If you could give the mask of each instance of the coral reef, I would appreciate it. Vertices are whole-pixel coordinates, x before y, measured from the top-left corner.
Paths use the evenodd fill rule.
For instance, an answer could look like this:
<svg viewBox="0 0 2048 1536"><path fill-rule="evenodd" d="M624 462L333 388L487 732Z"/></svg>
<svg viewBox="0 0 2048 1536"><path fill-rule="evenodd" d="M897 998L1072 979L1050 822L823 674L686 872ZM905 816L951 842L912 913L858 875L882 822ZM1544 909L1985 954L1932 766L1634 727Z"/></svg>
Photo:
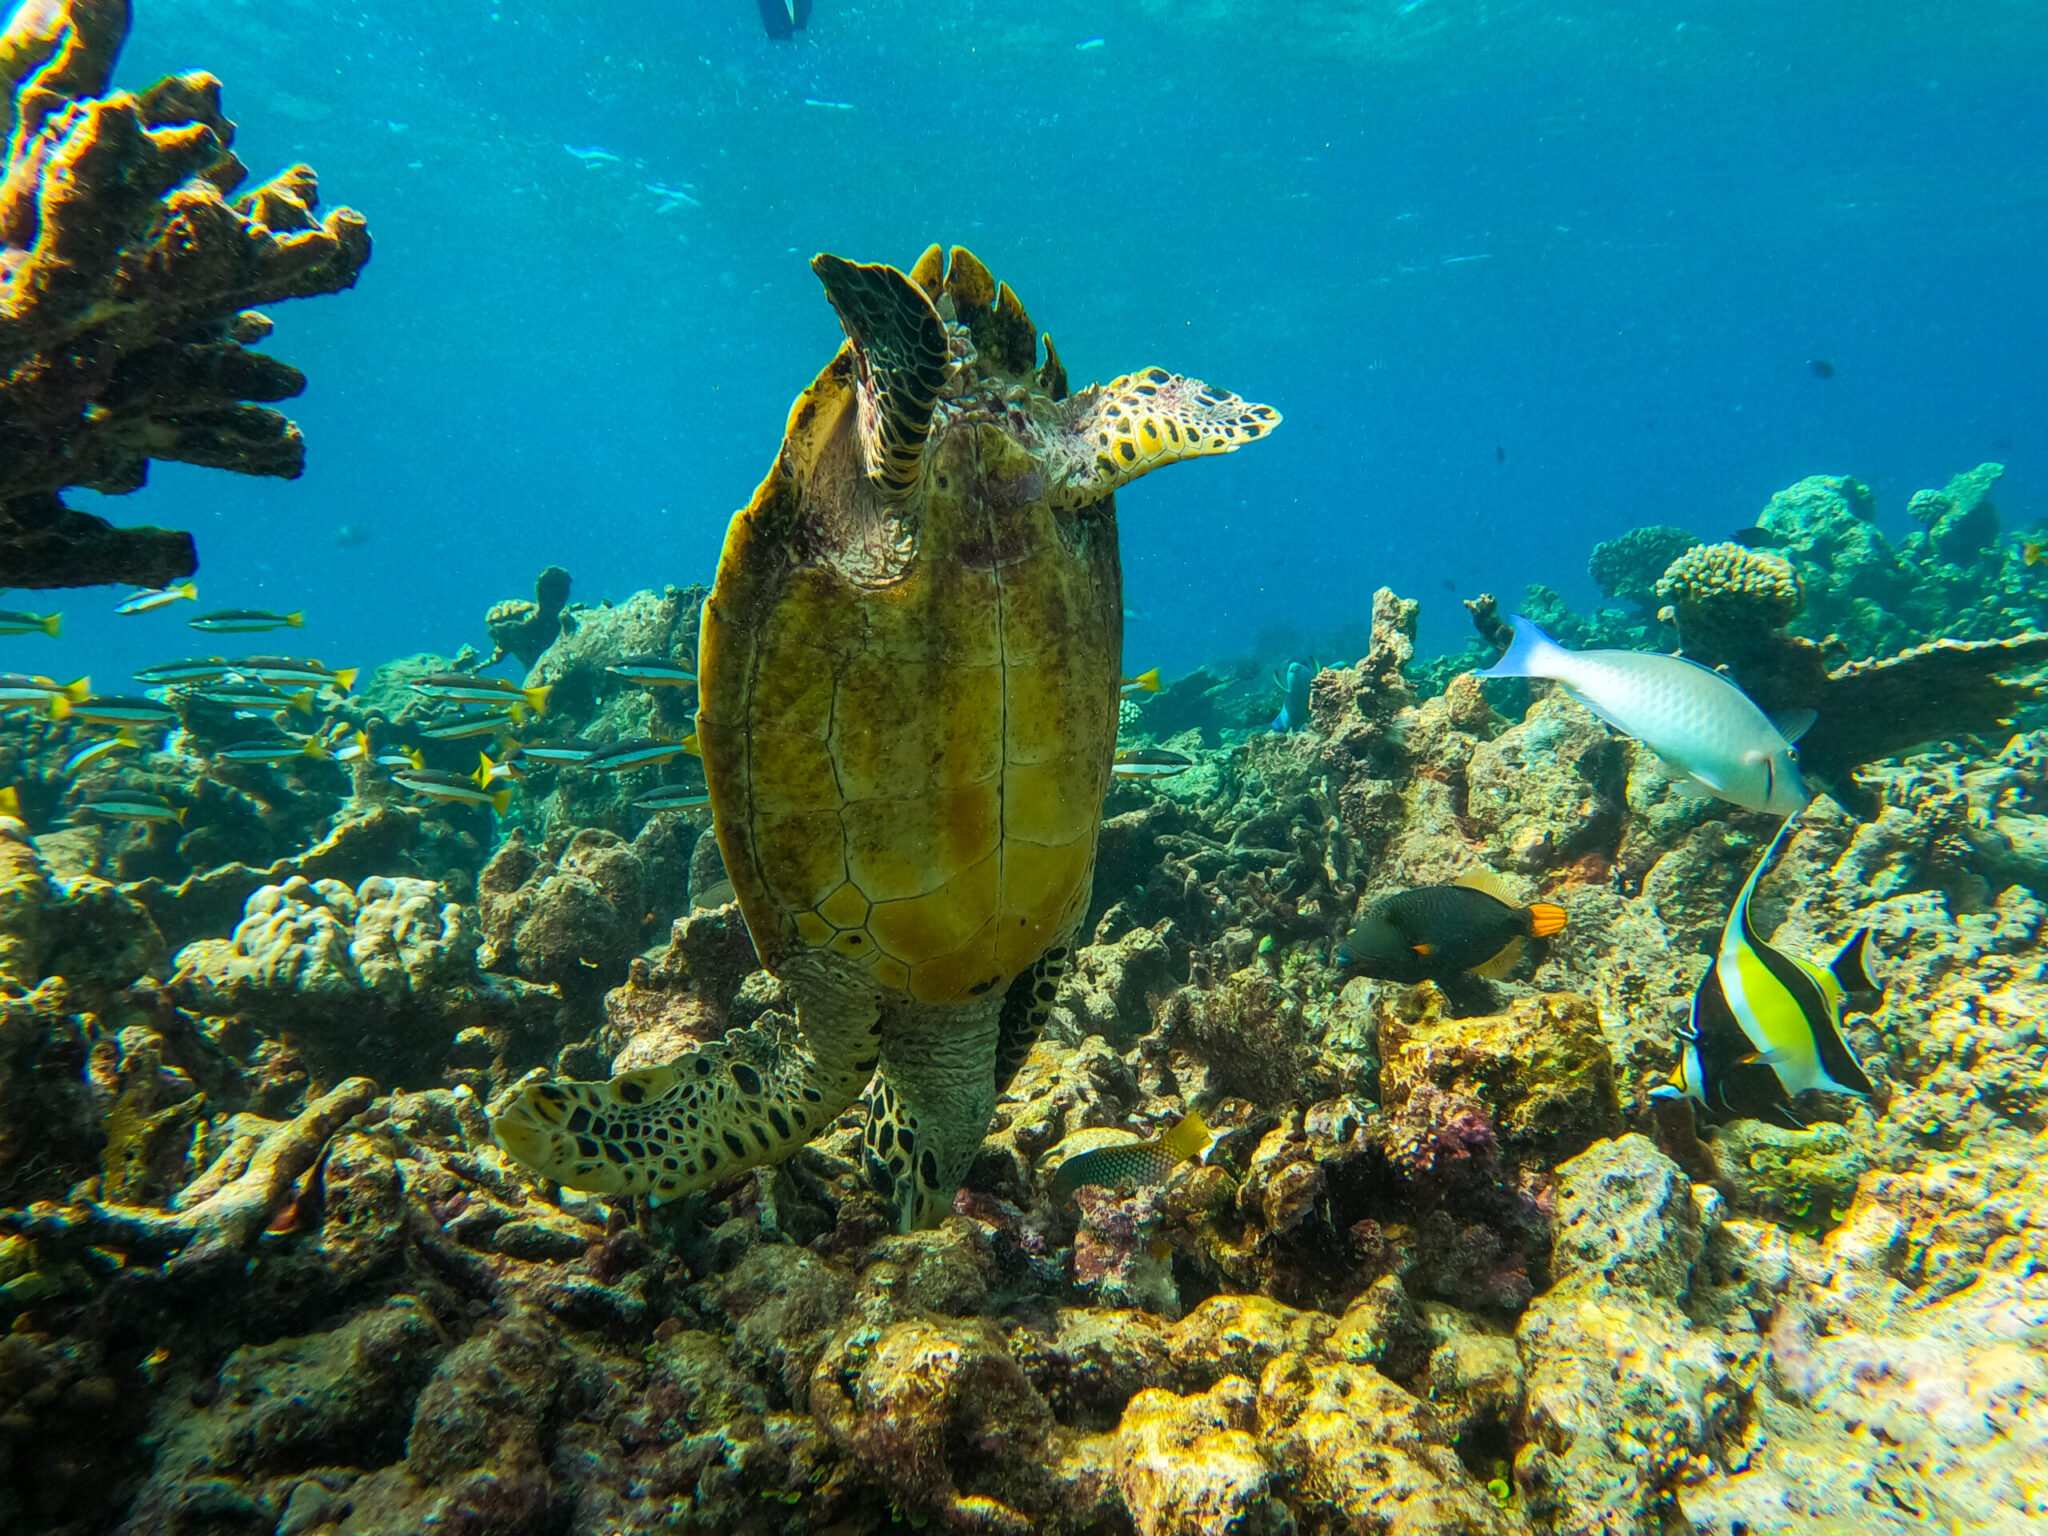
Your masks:
<svg viewBox="0 0 2048 1536"><path fill-rule="evenodd" d="M1712 665L1745 655L1755 638L1786 627L1803 606L1803 586L1789 558L1771 551L1749 549L1734 542L1693 547L1675 558L1656 583L1656 595L1668 602L1689 654Z"/></svg>
<svg viewBox="0 0 2048 1536"><path fill-rule="evenodd" d="M289 478L301 472L305 444L296 427L268 404L297 395L306 382L297 370L251 349L272 327L252 306L349 288L370 254L364 220L345 208L320 217L314 172L299 165L229 201L247 173L232 153L233 127L221 113L218 81L203 73L168 78L137 94L107 89L130 20L126 0L23 0L0 35L0 68L9 90L8 156L0 182L0 549L10 584L35 588L121 581L158 586L195 568L190 537L154 529L117 529L58 500L67 485L119 494L141 486L152 458Z"/></svg>
<svg viewBox="0 0 2048 1536"><path fill-rule="evenodd" d="M1630 529L1616 538L1596 545L1588 561L1588 574L1605 596L1629 601L1641 609L1654 610L1661 595L1658 585L1672 564L1702 541L1684 530L1663 524Z"/></svg>

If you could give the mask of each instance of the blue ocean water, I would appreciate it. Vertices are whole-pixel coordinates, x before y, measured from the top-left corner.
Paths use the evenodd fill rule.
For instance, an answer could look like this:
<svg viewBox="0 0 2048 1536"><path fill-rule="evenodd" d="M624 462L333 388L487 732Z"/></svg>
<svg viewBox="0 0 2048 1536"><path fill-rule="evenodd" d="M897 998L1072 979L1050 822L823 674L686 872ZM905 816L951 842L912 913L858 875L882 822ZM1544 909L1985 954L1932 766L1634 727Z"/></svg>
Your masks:
<svg viewBox="0 0 2048 1536"><path fill-rule="evenodd" d="M1251 452L1163 471L1120 496L1132 669L1323 645L1385 584L1424 600L1424 645L1454 646L1468 630L1459 598L1544 581L1591 601L1584 560L1594 542L1646 521L1718 536L1750 522L1770 492L1809 472L1855 473L1873 484L1895 532L1910 492L1991 457L2010 466L1999 496L2010 523L2048 512L2048 297L2038 276L2048 240L2048 11L2036 5L1531 4L1436 0L823 1L796 42L770 42L751 0L414 0L339 7L302 0L140 0L118 84L196 68L221 75L242 158L261 176L299 159L318 168L324 199L365 213L377 251L356 291L277 307L271 348L312 380L291 410L311 444L306 476L287 484L159 465L143 493L81 506L197 533L203 606L304 608L308 629L274 646L348 665L482 641L482 612L559 562L584 600L711 578L726 520L769 466L790 400L837 347L840 332L806 264L816 250L907 265L931 241L966 244L1016 288L1079 382L1157 363L1277 405L1287 425ZM65 594L67 666L114 682L133 665L219 648L184 627L190 607L117 620L114 592Z"/></svg>

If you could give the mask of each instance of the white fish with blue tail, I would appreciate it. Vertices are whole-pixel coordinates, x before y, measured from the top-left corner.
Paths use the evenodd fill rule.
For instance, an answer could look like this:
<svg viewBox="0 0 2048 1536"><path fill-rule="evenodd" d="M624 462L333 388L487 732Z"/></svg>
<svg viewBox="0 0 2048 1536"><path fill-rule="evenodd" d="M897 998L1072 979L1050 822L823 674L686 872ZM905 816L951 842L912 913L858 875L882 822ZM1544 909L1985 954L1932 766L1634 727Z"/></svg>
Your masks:
<svg viewBox="0 0 2048 1536"><path fill-rule="evenodd" d="M1515 615L1513 643L1497 664L1474 675L1484 678L1538 677L1558 682L1566 692L1609 725L1649 747L1674 776L1709 795L1747 809L1790 817L1812 798L1800 774L1794 742L1814 720L1811 710L1773 719L1724 675L1683 658L1618 649L1571 651L1559 645L1524 616Z"/></svg>

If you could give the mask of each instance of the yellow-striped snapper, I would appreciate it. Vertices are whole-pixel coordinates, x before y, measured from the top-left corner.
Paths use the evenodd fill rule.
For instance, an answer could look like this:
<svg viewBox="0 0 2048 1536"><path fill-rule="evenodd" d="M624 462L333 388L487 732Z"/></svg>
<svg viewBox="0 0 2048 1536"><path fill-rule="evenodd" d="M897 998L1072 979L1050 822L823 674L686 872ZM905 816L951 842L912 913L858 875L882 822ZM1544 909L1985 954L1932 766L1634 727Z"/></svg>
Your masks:
<svg viewBox="0 0 2048 1536"><path fill-rule="evenodd" d="M582 766L598 751L595 747L571 744L524 744L514 741L504 743L504 756L507 761L555 766Z"/></svg>
<svg viewBox="0 0 2048 1536"><path fill-rule="evenodd" d="M419 727L419 734L425 738L438 741L461 740L502 733L510 730L515 722L507 714L486 714L462 716Z"/></svg>
<svg viewBox="0 0 2048 1536"><path fill-rule="evenodd" d="M210 755L222 761L280 766L297 757L307 757L320 761L330 756L325 745L317 736L301 740L263 741L242 742L215 751Z"/></svg>
<svg viewBox="0 0 2048 1536"><path fill-rule="evenodd" d="M53 699L62 698L70 705L91 697L90 678L81 677L67 684L60 684L47 677L13 673L0 673L0 711L15 706L27 706L45 711L50 711Z"/></svg>
<svg viewBox="0 0 2048 1536"><path fill-rule="evenodd" d="M211 633L259 633L287 627L302 628L304 624L304 611L281 614L265 610L227 609L204 614L187 621L190 627Z"/></svg>
<svg viewBox="0 0 2048 1536"><path fill-rule="evenodd" d="M188 696L198 701L241 711L270 711L293 710L303 713L312 713L315 701L314 689L304 688L292 693L269 684L230 682L216 688L191 690Z"/></svg>
<svg viewBox="0 0 2048 1536"><path fill-rule="evenodd" d="M1159 668L1153 667L1135 677L1122 678L1121 694L1126 696L1138 692L1159 692L1162 686Z"/></svg>
<svg viewBox="0 0 2048 1536"><path fill-rule="evenodd" d="M629 802L633 807L650 812L678 811L708 806L711 800L707 791L679 786L664 786L640 796Z"/></svg>
<svg viewBox="0 0 2048 1536"><path fill-rule="evenodd" d="M616 772L665 763L678 756L689 754L690 749L682 742L666 742L647 739L634 739L595 750L582 766L593 772Z"/></svg>
<svg viewBox="0 0 2048 1536"><path fill-rule="evenodd" d="M493 791L485 789L463 775L425 768L409 767L393 772L391 781L424 798L443 802L489 806L502 815L509 805L512 790L508 787Z"/></svg>
<svg viewBox="0 0 2048 1536"><path fill-rule="evenodd" d="M136 681L149 685L195 684L214 681L227 676L233 668L229 662L219 657L212 657L160 664L136 670L133 675Z"/></svg>
<svg viewBox="0 0 2048 1536"><path fill-rule="evenodd" d="M647 688L694 686L697 680L694 671L680 663L663 656L650 654L628 658L607 666L605 670L610 674Z"/></svg>
<svg viewBox="0 0 2048 1536"><path fill-rule="evenodd" d="M1059 1163L1051 1182L1054 1201L1063 1202L1085 1185L1110 1185L1128 1181L1138 1184L1162 1183L1180 1163L1205 1157L1216 1138L1199 1113L1191 1112L1162 1134L1151 1139L1094 1148L1071 1155Z"/></svg>
<svg viewBox="0 0 2048 1536"><path fill-rule="evenodd" d="M134 696L93 696L74 703L62 695L55 695L51 703L51 716L56 719L70 718L89 723L162 727L177 724L177 712L168 705L146 698Z"/></svg>
<svg viewBox="0 0 2048 1536"><path fill-rule="evenodd" d="M544 714L552 685L529 688L504 680L456 672L442 672L415 680L409 685L427 698L442 702L473 703L502 706L513 705L528 709L535 715Z"/></svg>
<svg viewBox="0 0 2048 1536"><path fill-rule="evenodd" d="M0 636L22 635L38 633L54 638L61 634L61 613L40 615L23 611L0 610Z"/></svg>
<svg viewBox="0 0 2048 1536"><path fill-rule="evenodd" d="M195 582L187 582L176 585L139 591L118 605L114 612L118 615L130 615L150 612L181 600L196 600L198 594Z"/></svg>
<svg viewBox="0 0 2048 1536"><path fill-rule="evenodd" d="M108 819L160 823L183 823L187 808L174 806L161 797L142 793L125 791L108 795L76 807L73 816L91 815Z"/></svg>
<svg viewBox="0 0 2048 1536"><path fill-rule="evenodd" d="M1857 931L1827 967L1769 945L1754 926L1750 907L1758 885L1786 842L1795 822L1788 820L1764 852L1741 889L1727 919L1713 963L1696 992L1689 1025L1680 1030L1679 1061L1668 1082L1651 1091L1654 1098L1695 1100L1711 1119L1776 1117L1792 1127L1804 1128L1791 1110L1794 1097L1814 1089L1868 1096L1874 1087L1840 1031L1848 994L1879 994L1866 969L1868 930Z"/></svg>
<svg viewBox="0 0 2048 1536"><path fill-rule="evenodd" d="M1184 773L1194 766L1194 760L1184 754L1163 748L1132 748L1116 753L1111 772L1114 777L1126 779L1161 779Z"/></svg>
<svg viewBox="0 0 2048 1536"><path fill-rule="evenodd" d="M318 661L276 656L251 656L230 661L229 667L237 676L277 685L300 684L318 689L331 686L344 695L349 693L360 668L331 669Z"/></svg>

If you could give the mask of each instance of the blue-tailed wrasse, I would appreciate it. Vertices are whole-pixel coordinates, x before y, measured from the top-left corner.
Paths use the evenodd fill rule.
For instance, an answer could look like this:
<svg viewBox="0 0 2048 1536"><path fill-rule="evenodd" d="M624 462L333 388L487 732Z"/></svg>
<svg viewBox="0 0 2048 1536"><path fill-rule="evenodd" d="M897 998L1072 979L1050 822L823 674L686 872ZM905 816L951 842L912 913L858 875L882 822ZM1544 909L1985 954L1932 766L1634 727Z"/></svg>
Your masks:
<svg viewBox="0 0 2048 1536"><path fill-rule="evenodd" d="M139 696L92 696L75 703L60 695L52 698L51 715L55 719L71 718L81 722L120 726L167 727L178 723L178 714L170 705Z"/></svg>
<svg viewBox="0 0 2048 1536"><path fill-rule="evenodd" d="M291 692L271 684L231 681L216 687L191 690L187 696L198 701L239 711L271 711L293 710L303 713L312 713L315 702L315 690L310 687Z"/></svg>
<svg viewBox="0 0 2048 1536"><path fill-rule="evenodd" d="M79 748L60 766L59 773L65 776L75 775L107 758L116 752L139 749L143 743L129 729L125 727L113 737L102 739Z"/></svg>
<svg viewBox="0 0 2048 1536"><path fill-rule="evenodd" d="M649 739L635 739L614 744L595 750L582 766L591 772L617 772L665 763L691 751L682 741L660 741Z"/></svg>
<svg viewBox="0 0 2048 1536"><path fill-rule="evenodd" d="M122 791L108 794L74 807L74 819L85 816L107 819L153 823L183 823L187 808L174 806L161 797L139 792Z"/></svg>
<svg viewBox="0 0 2048 1536"><path fill-rule="evenodd" d="M1868 929L1856 932L1827 967L1766 943L1750 911L1757 887L1786 842L1795 822L1789 820L1769 845L1741 889L1727 918L1713 962L1695 994L1689 1024L1680 1031L1678 1064L1667 1082L1652 1091L1654 1098L1694 1100L1710 1119L1775 1117L1780 1123L1803 1129L1791 1106L1798 1095L1815 1089L1867 1097L1874 1086L1841 1033L1845 1006L1851 994L1874 998L1881 992L1867 971Z"/></svg>
<svg viewBox="0 0 2048 1536"><path fill-rule="evenodd" d="M529 710L536 715L544 715L552 684L529 688L509 681L458 672L442 672L415 680L409 685L427 698L442 702L485 704L503 707L514 706L514 719L524 718L521 711Z"/></svg>
<svg viewBox="0 0 2048 1536"><path fill-rule="evenodd" d="M1192 1159L1205 1158L1216 1138L1199 1113L1190 1112L1165 1132L1152 1138L1096 1146L1073 1152L1059 1162L1052 1176L1051 1191L1055 1202L1063 1202L1085 1185L1154 1185L1163 1183L1177 1166Z"/></svg>
<svg viewBox="0 0 2048 1536"><path fill-rule="evenodd" d="M509 732L515 722L509 714L487 713L462 715L418 727L419 734L426 739L438 741L464 740Z"/></svg>
<svg viewBox="0 0 2048 1536"><path fill-rule="evenodd" d="M693 670L681 663L663 656L650 654L631 657L606 667L607 673L647 688L694 686L697 680Z"/></svg>
<svg viewBox="0 0 2048 1536"><path fill-rule="evenodd" d="M54 638L59 637L61 630L61 613L52 613L43 615L22 611L0 610L0 636L26 635L38 633Z"/></svg>
<svg viewBox="0 0 2048 1536"><path fill-rule="evenodd" d="M300 756L322 761L330 755L324 742L316 736L302 739L290 738L272 741L250 741L238 743L214 751L210 755L218 760L236 763L281 766Z"/></svg>
<svg viewBox="0 0 2048 1536"><path fill-rule="evenodd" d="M284 628L303 628L305 615L300 611L282 614L266 610L244 609L224 609L197 616L187 621L190 627L212 633L258 633Z"/></svg>
<svg viewBox="0 0 2048 1536"><path fill-rule="evenodd" d="M710 795L704 790L681 786L663 786L636 797L629 803L635 808L653 813L668 812L707 807L710 803Z"/></svg>
<svg viewBox="0 0 2048 1536"><path fill-rule="evenodd" d="M1117 752L1111 770L1113 777L1140 780L1169 778L1185 772L1194 766L1194 760L1185 754L1162 748L1133 748Z"/></svg>
<svg viewBox="0 0 2048 1536"><path fill-rule="evenodd" d="M359 672L357 668L330 669L319 661L277 656L250 656L229 662L230 668L237 676L276 685L292 686L331 687L341 694L348 694Z"/></svg>
<svg viewBox="0 0 2048 1536"><path fill-rule="evenodd" d="M116 607L116 615L133 615L154 611L181 600L196 600L198 595L196 583L186 582L180 584L138 591Z"/></svg>
<svg viewBox="0 0 2048 1536"><path fill-rule="evenodd" d="M512 790L507 786L493 791L480 786L464 775L426 768L406 767L392 773L392 782L423 798L448 803L490 806L501 815L509 805Z"/></svg>
<svg viewBox="0 0 2048 1536"><path fill-rule="evenodd" d="M151 686L174 685L190 685L212 682L225 677L233 670L231 663L218 656L170 662L139 669L132 674L137 682Z"/></svg>
<svg viewBox="0 0 2048 1536"><path fill-rule="evenodd" d="M1159 692L1162 686L1159 668L1153 667L1135 677L1122 678L1120 694L1127 695L1138 692Z"/></svg>
<svg viewBox="0 0 2048 1536"><path fill-rule="evenodd" d="M1468 872L1450 884L1421 887L1389 895L1372 904L1334 952L1337 965L1348 972L1406 984L1450 980L1467 972L1497 980L1511 975L1522 960L1529 939L1548 937L1566 927L1566 910L1552 903L1523 904L1499 876L1484 869Z"/></svg>

